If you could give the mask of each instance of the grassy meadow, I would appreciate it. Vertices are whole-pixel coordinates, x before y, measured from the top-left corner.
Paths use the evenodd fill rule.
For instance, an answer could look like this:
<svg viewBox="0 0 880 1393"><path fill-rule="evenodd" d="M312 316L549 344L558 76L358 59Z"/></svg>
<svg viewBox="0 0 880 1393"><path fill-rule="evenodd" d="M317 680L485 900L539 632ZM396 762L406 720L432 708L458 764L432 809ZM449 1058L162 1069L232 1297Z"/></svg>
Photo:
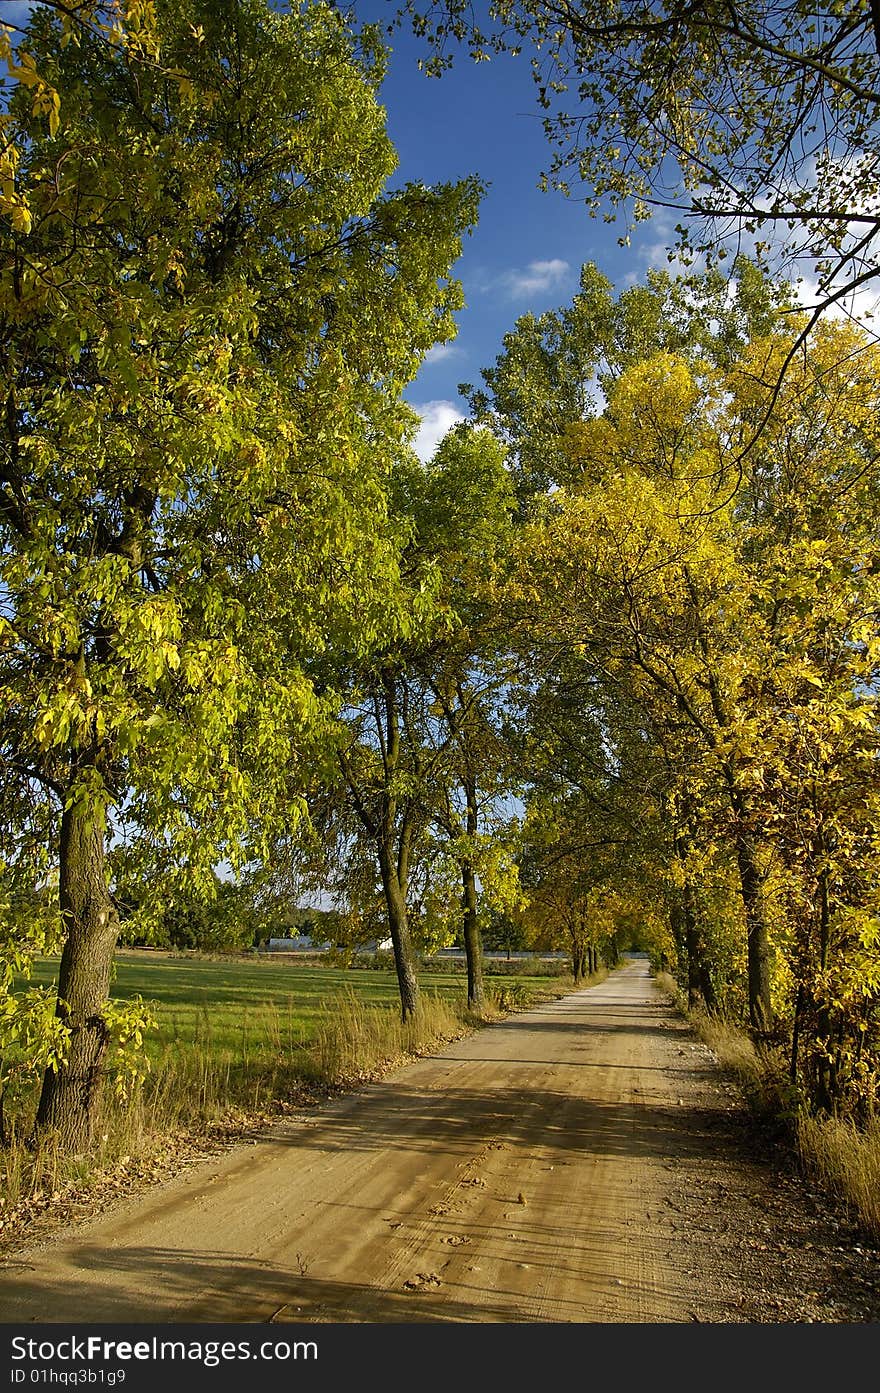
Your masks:
<svg viewBox="0 0 880 1393"><path fill-rule="evenodd" d="M397 983L393 968L369 971L330 966L320 959L295 959L277 954L239 959L119 949L110 996L122 1000L140 996L153 1006L158 1026L146 1036L145 1050L151 1069L212 1064L238 1075L253 1076L262 1068L277 1069L282 1062L311 1078L314 1071L308 1067L308 1054L340 1013L352 1024L352 1008L396 1017L400 1010ZM497 981L487 975L488 1004L496 1010L523 1005L546 994L561 979L536 973ZM426 968L419 973L420 986L427 1005L453 1012L465 1006L465 974L447 964L436 969ZM33 980L45 984L54 982L58 964L46 960L38 965Z"/></svg>

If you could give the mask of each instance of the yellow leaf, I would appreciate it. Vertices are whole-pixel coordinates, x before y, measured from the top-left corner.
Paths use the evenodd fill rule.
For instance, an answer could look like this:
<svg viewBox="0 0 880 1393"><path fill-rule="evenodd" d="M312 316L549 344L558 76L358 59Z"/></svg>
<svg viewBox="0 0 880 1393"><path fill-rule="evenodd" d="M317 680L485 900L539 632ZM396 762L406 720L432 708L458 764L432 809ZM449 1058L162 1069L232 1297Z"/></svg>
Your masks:
<svg viewBox="0 0 880 1393"><path fill-rule="evenodd" d="M17 197L10 213L12 226L14 230L19 232L28 233L32 226L32 216L29 209L24 201Z"/></svg>

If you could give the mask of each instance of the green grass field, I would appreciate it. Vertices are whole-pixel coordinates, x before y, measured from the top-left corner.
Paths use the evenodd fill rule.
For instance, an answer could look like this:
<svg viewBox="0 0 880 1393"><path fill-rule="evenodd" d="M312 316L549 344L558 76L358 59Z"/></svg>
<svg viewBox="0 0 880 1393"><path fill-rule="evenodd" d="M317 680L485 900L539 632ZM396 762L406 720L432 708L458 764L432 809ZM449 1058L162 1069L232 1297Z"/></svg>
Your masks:
<svg viewBox="0 0 880 1393"><path fill-rule="evenodd" d="M122 950L118 952L110 996L124 1000L139 996L154 1004L159 1029L148 1037L148 1054L154 1058L169 1045L186 1050L204 1045L209 1038L215 1050L238 1052L270 1037L278 1045L299 1049L309 1044L341 994L354 993L364 1005L397 1011L399 1000L394 970L355 970L275 956L250 959L223 959ZM423 993L438 995L452 1002L464 999L466 990L464 974L451 968L420 971L419 980ZM516 976L527 998L543 994L552 978L540 974ZM54 982L58 964L44 961L37 966L33 980L46 984Z"/></svg>
<svg viewBox="0 0 880 1393"><path fill-rule="evenodd" d="M361 970L272 956L226 959L119 949L110 995L121 1000L139 996L151 1004L158 1025L144 1039L149 1071L140 1100L152 1115L214 1117L229 1107L260 1108L295 1094L305 1084L331 1085L372 1072L403 1055L431 1047L477 1021L466 1010L466 981L463 971L446 964L440 969L423 968L419 974L423 1006L420 1020L401 1025L396 977L393 969ZM486 978L491 1009L521 1007L566 989L563 977L535 974L508 979ZM55 980L58 962L44 961L37 966L33 979L47 985Z"/></svg>

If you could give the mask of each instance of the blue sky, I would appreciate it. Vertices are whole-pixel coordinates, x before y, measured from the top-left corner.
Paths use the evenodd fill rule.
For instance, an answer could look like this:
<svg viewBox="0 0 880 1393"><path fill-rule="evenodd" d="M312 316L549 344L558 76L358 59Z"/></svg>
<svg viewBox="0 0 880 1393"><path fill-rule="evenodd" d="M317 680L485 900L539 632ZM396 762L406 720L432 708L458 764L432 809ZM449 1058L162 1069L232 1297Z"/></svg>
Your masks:
<svg viewBox="0 0 880 1393"><path fill-rule="evenodd" d="M476 174L489 183L478 223L454 271L464 286L466 306L459 316L459 334L453 343L432 352L406 396L424 418L417 449L428 454L440 433L467 410L457 388L461 382L479 383L481 368L492 365L517 317L530 311L535 313L566 304L577 290L580 265L591 260L619 287L642 278L649 265L664 265L672 228L656 221L641 226L627 250L617 245L625 227L589 218L581 201L538 189L540 174L551 158L527 58L504 55L477 65L462 51L447 74L429 79L417 66L425 46L403 28L385 40L392 47L388 75L380 95L387 112L389 133L400 157L396 181L419 180L428 184ZM352 0L358 22L388 22L394 15L396 0Z"/></svg>

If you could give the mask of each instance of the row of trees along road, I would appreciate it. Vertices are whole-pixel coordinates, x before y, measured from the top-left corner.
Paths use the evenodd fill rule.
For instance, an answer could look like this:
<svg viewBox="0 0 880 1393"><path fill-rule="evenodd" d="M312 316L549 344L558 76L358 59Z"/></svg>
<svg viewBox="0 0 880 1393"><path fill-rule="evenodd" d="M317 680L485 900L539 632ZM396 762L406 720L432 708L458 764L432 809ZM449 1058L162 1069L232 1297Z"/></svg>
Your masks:
<svg viewBox="0 0 880 1393"><path fill-rule="evenodd" d="M826 322L779 378L799 326L749 265L741 264L733 292L711 273L685 288L660 275L614 300L593 267L584 268L581 292L563 313L521 319L471 404L509 442L525 508L511 602L533 671L546 674L523 689L533 782L525 833L533 858L540 849L602 907L616 896L630 909L639 903L661 953L664 935L694 1003L743 1006L758 1037L787 1041L792 1080L810 1102L871 1113L878 1082L880 967L877 722L878 608L878 348L862 331L844 322ZM590 406L583 386L595 375L602 404Z"/></svg>
<svg viewBox="0 0 880 1393"><path fill-rule="evenodd" d="M36 1124L76 1150L87 1146L107 1053L138 1037L140 1023L106 1001L119 920L111 887L124 879L154 885L153 911L182 879L210 881L219 860L236 867L265 855L271 833L296 821L302 803L289 791L330 752L335 694L319 690L308 669L316 654L342 647L355 655L416 624L399 579L402 553L384 482L413 425L400 394L429 347L450 335L461 289L448 275L479 202L476 182L384 191L397 162L376 97L384 55L368 38L359 42L330 5L281 16L260 0L158 5L150 44L86 25L65 26L50 9L36 9L25 41L31 64L60 100L48 122L24 80L12 96L3 132L27 211L3 227L0 334L5 399L2 414L2 668L4 969L7 985L35 949L63 941L56 1017L48 1031L46 994L4 995L4 1031L14 1050L42 1038L46 1071ZM22 939L16 902L47 883L46 922Z"/></svg>
<svg viewBox="0 0 880 1393"><path fill-rule="evenodd" d="M418 1009L417 947L464 936L470 1003L481 1005L480 923L492 913L569 944L576 976L627 940L645 943L685 981L692 1001L742 1011L759 1037L786 1045L793 1083L808 1104L870 1114L880 1071L877 839L877 350L862 332L835 322L815 330L751 262L677 281L658 274L619 296L591 265L571 306L517 323L469 399L473 420L448 436L427 468L412 454L413 416L400 397L427 349L451 335L461 296L449 273L478 209L478 182L385 191L395 163L376 98L383 52L322 4L282 17L260 0L190 3L128 8L128 27L110 24L114 5L34 12L3 127L5 171L0 343L8 391L2 419L2 557L3 1085L12 1090L25 1065L45 1067L36 1131L85 1149L107 1067L132 1068L144 1017L107 1000L121 899L132 886L130 932L148 933L177 897L214 893L220 862L242 877L329 888L354 922L382 904L393 944L404 1019ZM9 990L37 953L63 945L58 993Z"/></svg>

